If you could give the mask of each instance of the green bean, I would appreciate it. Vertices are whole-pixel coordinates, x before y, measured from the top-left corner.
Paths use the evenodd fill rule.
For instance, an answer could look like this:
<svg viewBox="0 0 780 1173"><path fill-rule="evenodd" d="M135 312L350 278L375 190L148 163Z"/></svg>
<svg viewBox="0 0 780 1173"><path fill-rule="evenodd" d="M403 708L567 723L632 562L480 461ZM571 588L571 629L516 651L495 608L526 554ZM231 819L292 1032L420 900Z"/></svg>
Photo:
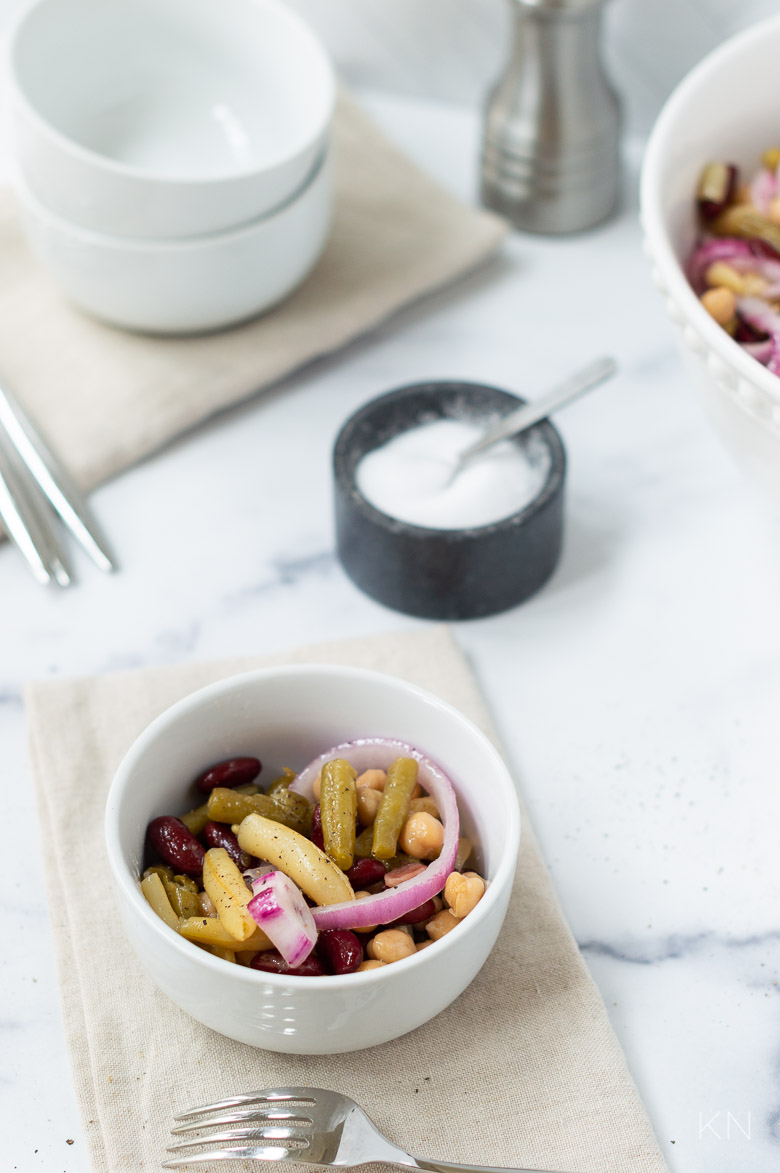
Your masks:
<svg viewBox="0 0 780 1173"><path fill-rule="evenodd" d="M207 806L209 819L234 825L240 823L248 814L256 813L303 833L311 818L311 806L304 797L285 790L276 791L274 795L268 795L261 793L250 795L236 793L233 789L216 787L211 792Z"/></svg>
<svg viewBox="0 0 780 1173"><path fill-rule="evenodd" d="M266 793L270 795L275 793L281 789L287 789L296 778L297 776L294 771L284 766L282 774L271 781L266 789Z"/></svg>
<svg viewBox="0 0 780 1173"><path fill-rule="evenodd" d="M355 838L354 853L355 858L366 858L371 857L373 841L373 823L363 829L359 835Z"/></svg>
<svg viewBox="0 0 780 1173"><path fill-rule="evenodd" d="M287 788L280 787L271 795L276 813L269 816L304 835L309 836L311 832L313 806L304 796Z"/></svg>
<svg viewBox="0 0 780 1173"><path fill-rule="evenodd" d="M324 763L321 773L320 809L325 852L344 872L352 866L354 856L356 815L357 809L356 770L343 758Z"/></svg>
<svg viewBox="0 0 780 1173"><path fill-rule="evenodd" d="M396 855L398 838L409 813L412 792L417 784L418 768L417 762L410 758L398 758L391 766L387 773L387 779L382 798L373 826L372 856L381 860L389 860Z"/></svg>
<svg viewBox="0 0 780 1173"><path fill-rule="evenodd" d="M157 873L164 884L167 879L172 882L174 877L173 869L168 865L156 864L145 869L142 878L147 878L150 874Z"/></svg>
<svg viewBox="0 0 780 1173"><path fill-rule="evenodd" d="M192 835L196 837L200 835L209 819L207 804L205 803L200 806L180 816L180 818Z"/></svg>
<svg viewBox="0 0 780 1173"><path fill-rule="evenodd" d="M200 901L197 891L197 886L193 883L192 889L189 884L178 883L183 877L176 876L174 880L163 879L164 886L172 907L178 916L183 917L198 916L202 911Z"/></svg>

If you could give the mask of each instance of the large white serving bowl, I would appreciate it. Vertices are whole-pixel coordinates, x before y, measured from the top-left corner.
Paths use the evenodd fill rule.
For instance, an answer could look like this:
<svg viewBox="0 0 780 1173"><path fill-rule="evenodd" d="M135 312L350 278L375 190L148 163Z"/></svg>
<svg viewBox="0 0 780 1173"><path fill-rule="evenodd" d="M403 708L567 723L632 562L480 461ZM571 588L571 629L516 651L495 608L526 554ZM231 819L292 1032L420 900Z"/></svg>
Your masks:
<svg viewBox="0 0 780 1173"><path fill-rule="evenodd" d="M729 40L695 67L669 98L654 127L644 159L641 181L641 219L654 279L665 298L669 314L676 323L687 367L720 437L737 460L780 505L780 379L757 362L724 332L701 306L682 269L696 237L695 194L700 173L707 161L735 162L747 176L757 169L761 152L780 141L780 17L774 17Z"/></svg>
<svg viewBox="0 0 780 1173"><path fill-rule="evenodd" d="M146 238L186 237L222 231L261 217L285 202L302 184L325 147L335 99L335 77L325 51L304 22L279 0L39 0L20 17L10 37L9 64L15 149L27 185L42 203L72 222L99 233Z"/></svg>
<svg viewBox="0 0 780 1173"><path fill-rule="evenodd" d="M259 220L227 232L189 239L159 240L135 240L92 233L57 216L36 199L20 178L16 184L24 228L31 250L63 293L78 306L99 319L129 330L157 334L185 334L212 331L247 320L277 304L305 279L324 249L331 220L332 202L330 163L326 155L305 187L283 208Z"/></svg>
<svg viewBox="0 0 780 1173"><path fill-rule="evenodd" d="M520 832L517 796L505 765L487 738L463 715L433 695L394 677L346 667L306 665L255 671L201 689L165 712L137 739L120 766L110 789L105 818L106 844L120 915L133 949L149 975L171 999L194 1018L230 1038L270 1050L292 1053L337 1053L378 1045L412 1030L440 1012L460 994L478 973L501 931L512 887ZM206 953L165 926L147 904L139 888L146 827L151 818L186 810L193 800L188 785L208 764L234 756L251 755L263 760L263 775L270 779L286 765L298 769L332 745L361 736L386 736L409 742L437 762L450 775L458 795L463 824L477 846L478 862L489 883L483 899L461 924L424 951L379 969L346 975L311 978L264 973L233 964Z"/></svg>

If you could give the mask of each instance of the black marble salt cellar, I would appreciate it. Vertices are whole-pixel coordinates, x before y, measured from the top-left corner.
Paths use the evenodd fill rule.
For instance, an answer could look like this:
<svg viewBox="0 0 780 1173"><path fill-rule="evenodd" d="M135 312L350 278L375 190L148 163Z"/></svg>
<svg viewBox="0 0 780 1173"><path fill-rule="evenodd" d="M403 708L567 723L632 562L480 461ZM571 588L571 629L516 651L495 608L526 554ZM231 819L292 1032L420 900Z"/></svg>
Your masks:
<svg viewBox="0 0 780 1173"><path fill-rule="evenodd" d="M544 443L550 455L548 474L539 492L528 505L500 521L477 527L452 530L425 528L392 517L371 505L356 486L356 471L361 458L407 429L444 418L476 423L484 428L525 401L496 387L473 383L436 381L402 387L370 401L347 420L337 438L333 455L337 549L344 569L357 586L374 599L398 611L425 618L449 620L477 618L497 613L519 604L540 589L554 571L561 549L566 454L558 431L546 420L510 442L520 445Z"/></svg>

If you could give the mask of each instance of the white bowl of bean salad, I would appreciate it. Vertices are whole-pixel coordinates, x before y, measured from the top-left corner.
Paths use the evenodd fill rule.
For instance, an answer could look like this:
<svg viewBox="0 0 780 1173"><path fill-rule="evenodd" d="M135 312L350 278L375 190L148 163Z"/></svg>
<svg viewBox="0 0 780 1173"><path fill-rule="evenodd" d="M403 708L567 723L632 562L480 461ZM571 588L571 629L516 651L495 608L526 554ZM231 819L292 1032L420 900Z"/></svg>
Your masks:
<svg viewBox="0 0 780 1173"><path fill-rule="evenodd" d="M512 779L493 745L467 718L435 696L393 677L343 666L303 665L251 672L201 689L166 711L141 734L122 762L111 787L106 812L106 842L120 917L132 946L149 977L183 1010L217 1032L253 1046L288 1053L337 1053L379 1045L418 1027L448 1006L478 974L499 935L510 897L520 836L518 803Z"/></svg>
<svg viewBox="0 0 780 1173"><path fill-rule="evenodd" d="M756 270L780 265L780 250L752 237L751 225L769 224L769 240L779 232L780 210L767 186L780 158L780 16L755 25L723 44L693 69L672 94L655 124L645 156L641 181L641 219L654 279L678 328L683 357L710 419L729 451L776 503L780 503L780 378L773 355L780 336L774 329L775 318L780 324L780 309L769 307L770 330L756 330L754 289L746 287L764 278L747 270L749 260L738 253L756 252ZM732 183L723 208L718 206L718 173ZM703 243L713 255L703 254L707 265L691 265ZM736 292L736 314L723 313L723 303L733 304ZM723 237L744 237L740 245L729 245ZM716 269L725 275L723 282L711 279Z"/></svg>

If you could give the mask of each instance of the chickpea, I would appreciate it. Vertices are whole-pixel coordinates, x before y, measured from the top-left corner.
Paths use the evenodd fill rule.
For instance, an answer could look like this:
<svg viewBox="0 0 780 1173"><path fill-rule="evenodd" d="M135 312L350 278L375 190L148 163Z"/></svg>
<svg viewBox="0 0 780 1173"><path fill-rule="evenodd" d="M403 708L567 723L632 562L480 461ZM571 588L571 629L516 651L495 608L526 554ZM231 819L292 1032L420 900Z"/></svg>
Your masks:
<svg viewBox="0 0 780 1173"><path fill-rule="evenodd" d="M440 819L439 811L434 800L429 795L425 795L411 800L410 805L410 814L414 814L420 812L424 812L430 814L435 818Z"/></svg>
<svg viewBox="0 0 780 1173"><path fill-rule="evenodd" d="M391 963L402 959L415 953L416 949L414 942L410 934L400 929L388 929L377 934L367 943L366 952L370 959Z"/></svg>
<svg viewBox="0 0 780 1173"><path fill-rule="evenodd" d="M736 300L733 290L720 286L707 290L701 297L701 304L719 325L724 326L734 317L736 309Z"/></svg>
<svg viewBox="0 0 780 1173"><path fill-rule="evenodd" d="M455 917L460 920L471 912L484 894L485 888L484 880L474 872L457 873L453 872L448 877L444 890L444 899Z"/></svg>
<svg viewBox="0 0 780 1173"><path fill-rule="evenodd" d="M776 224L780 224L780 197L775 197L770 203L768 212L768 216L771 221Z"/></svg>
<svg viewBox="0 0 780 1173"><path fill-rule="evenodd" d="M435 859L440 853L444 839L444 827L437 819L427 812L421 811L409 816L404 824L399 837L399 846L406 853L416 859Z"/></svg>
<svg viewBox="0 0 780 1173"><path fill-rule="evenodd" d="M358 819L362 826L368 826L373 823L383 796L382 791L366 786L357 790L357 813Z"/></svg>
<svg viewBox="0 0 780 1173"><path fill-rule="evenodd" d="M708 267L705 274L705 280L708 287L724 287L736 293L741 292L741 275L729 265L724 262L716 261Z"/></svg>
<svg viewBox="0 0 780 1173"><path fill-rule="evenodd" d="M426 930L432 941L437 941L457 926L460 922L449 909L444 909L433 917L426 925Z"/></svg>
<svg viewBox="0 0 780 1173"><path fill-rule="evenodd" d="M359 775L356 780L356 784L357 788L367 787L379 791L383 791L386 783L386 771L379 769L368 769Z"/></svg>
<svg viewBox="0 0 780 1173"><path fill-rule="evenodd" d="M357 972L362 972L380 968L385 966L388 962L376 959L370 959L372 960L363 961L359 966Z"/></svg>
<svg viewBox="0 0 780 1173"><path fill-rule="evenodd" d="M747 296L760 295L768 286L767 280L759 274L754 272L739 273L736 269L724 262L715 262L707 269L705 277L707 284L713 289L724 288L739 296Z"/></svg>
<svg viewBox="0 0 780 1173"><path fill-rule="evenodd" d="M428 939L417 944L416 951L418 952L428 947L434 943L433 939Z"/></svg>

